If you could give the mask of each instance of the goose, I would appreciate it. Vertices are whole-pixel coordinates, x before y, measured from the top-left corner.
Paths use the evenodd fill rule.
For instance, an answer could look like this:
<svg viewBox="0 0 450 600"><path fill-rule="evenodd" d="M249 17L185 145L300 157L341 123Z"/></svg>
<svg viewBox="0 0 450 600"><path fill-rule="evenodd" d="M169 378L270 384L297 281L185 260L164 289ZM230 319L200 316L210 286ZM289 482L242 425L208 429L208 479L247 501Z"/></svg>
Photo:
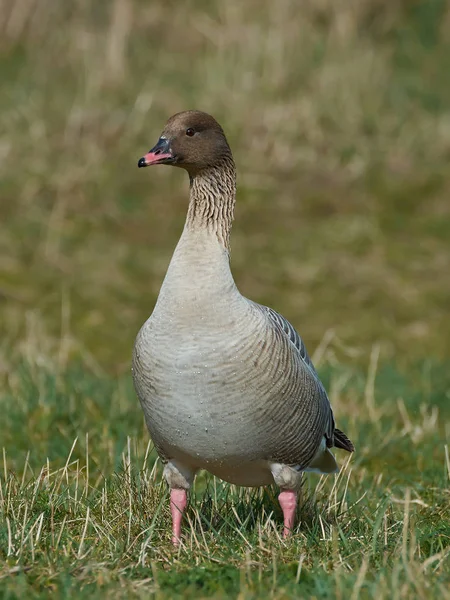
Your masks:
<svg viewBox="0 0 450 600"><path fill-rule="evenodd" d="M353 453L354 446L344 433L336 428L329 400L301 338L291 324L277 312L244 297L237 288L230 269L230 232L234 214L236 187L236 169L230 148L222 128L212 116L196 109L175 114L168 121L155 146L138 161L138 167L170 165L186 169L190 182L190 199L184 228L169 265L154 310L137 335L133 351L132 368L134 386L142 407L151 439L164 466L163 475L169 487L173 544L180 544L182 517L187 505L187 494L198 471L202 469L231 484L253 487L275 484L280 488L279 501L284 517L283 537L288 537L293 530L303 472L334 473L339 469L330 448L337 447Z"/></svg>

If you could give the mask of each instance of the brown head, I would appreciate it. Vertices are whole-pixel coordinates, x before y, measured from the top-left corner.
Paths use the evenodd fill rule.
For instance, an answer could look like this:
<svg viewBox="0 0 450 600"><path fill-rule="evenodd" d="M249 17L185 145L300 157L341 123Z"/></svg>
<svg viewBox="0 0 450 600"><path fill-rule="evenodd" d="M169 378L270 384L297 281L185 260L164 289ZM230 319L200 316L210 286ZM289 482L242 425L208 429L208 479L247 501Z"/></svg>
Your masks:
<svg viewBox="0 0 450 600"><path fill-rule="evenodd" d="M191 176L205 169L218 166L232 158L230 149L224 133L221 127L213 117L201 111L190 110L178 113L172 116L168 121L156 145L144 156L138 160L138 167L144 167L157 164L166 164L181 167L187 170Z"/></svg>

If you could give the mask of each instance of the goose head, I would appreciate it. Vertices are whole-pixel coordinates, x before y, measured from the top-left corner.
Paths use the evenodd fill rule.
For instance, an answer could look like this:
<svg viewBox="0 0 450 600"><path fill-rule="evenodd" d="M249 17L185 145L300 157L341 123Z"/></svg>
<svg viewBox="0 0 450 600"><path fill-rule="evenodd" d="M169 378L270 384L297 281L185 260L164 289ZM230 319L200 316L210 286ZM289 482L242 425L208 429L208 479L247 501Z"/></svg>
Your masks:
<svg viewBox="0 0 450 600"><path fill-rule="evenodd" d="M145 167L160 164L172 165L183 168L188 171L191 176L205 169L218 166L225 160L231 157L231 152L223 130L214 118L205 112L191 110L175 114L169 119L155 146L138 161L138 167Z"/></svg>

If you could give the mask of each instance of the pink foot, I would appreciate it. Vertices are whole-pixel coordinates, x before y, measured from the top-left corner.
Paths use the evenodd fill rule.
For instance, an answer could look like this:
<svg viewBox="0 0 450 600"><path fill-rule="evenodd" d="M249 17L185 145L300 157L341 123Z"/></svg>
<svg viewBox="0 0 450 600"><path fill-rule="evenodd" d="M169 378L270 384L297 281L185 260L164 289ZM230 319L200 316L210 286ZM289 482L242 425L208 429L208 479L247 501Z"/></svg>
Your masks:
<svg viewBox="0 0 450 600"><path fill-rule="evenodd" d="M170 494L170 503L172 518L172 543L176 546L178 546L180 542L181 532L181 523L183 515L187 505L187 493L185 489L171 489Z"/></svg>
<svg viewBox="0 0 450 600"><path fill-rule="evenodd" d="M284 520L284 524L283 537L287 538L292 532L295 520L297 504L297 492L290 490L285 490L280 493L278 498L280 505L283 511Z"/></svg>

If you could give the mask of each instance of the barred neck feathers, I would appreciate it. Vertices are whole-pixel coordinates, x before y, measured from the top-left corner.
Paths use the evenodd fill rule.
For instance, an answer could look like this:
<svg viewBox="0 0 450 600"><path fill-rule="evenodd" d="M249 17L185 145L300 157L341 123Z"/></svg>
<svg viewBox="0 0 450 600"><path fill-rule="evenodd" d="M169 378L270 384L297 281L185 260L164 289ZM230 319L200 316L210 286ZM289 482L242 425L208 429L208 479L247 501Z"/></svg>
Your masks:
<svg viewBox="0 0 450 600"><path fill-rule="evenodd" d="M201 229L210 231L216 235L220 243L229 251L229 241L231 228L234 215L234 210L236 195L236 172L234 162L230 152L230 155L222 158L219 164L202 170L190 176L190 200L186 223L186 230L193 231Z"/></svg>

